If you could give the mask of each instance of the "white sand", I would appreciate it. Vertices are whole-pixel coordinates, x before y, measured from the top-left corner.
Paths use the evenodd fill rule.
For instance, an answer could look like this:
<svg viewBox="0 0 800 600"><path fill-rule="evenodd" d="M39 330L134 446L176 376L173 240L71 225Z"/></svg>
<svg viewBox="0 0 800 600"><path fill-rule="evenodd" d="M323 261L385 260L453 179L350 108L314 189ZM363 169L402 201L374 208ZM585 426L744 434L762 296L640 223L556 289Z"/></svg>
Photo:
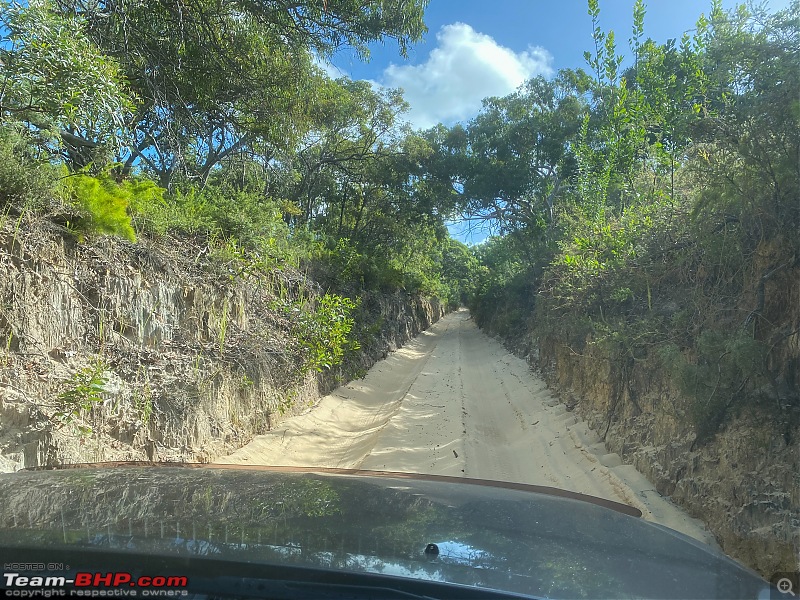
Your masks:
<svg viewBox="0 0 800 600"><path fill-rule="evenodd" d="M652 484L632 466L623 464L618 454L609 454L599 437L552 396L543 381L531 372L526 362L508 353L499 343L480 332L464 309L446 317L386 359L376 364L363 379L339 388L306 413L283 421L275 430L259 437L218 463L283 466L328 467L435 474L510 481L556 487L629 504L640 509L646 518L716 546L713 536L702 525L655 491Z"/></svg>

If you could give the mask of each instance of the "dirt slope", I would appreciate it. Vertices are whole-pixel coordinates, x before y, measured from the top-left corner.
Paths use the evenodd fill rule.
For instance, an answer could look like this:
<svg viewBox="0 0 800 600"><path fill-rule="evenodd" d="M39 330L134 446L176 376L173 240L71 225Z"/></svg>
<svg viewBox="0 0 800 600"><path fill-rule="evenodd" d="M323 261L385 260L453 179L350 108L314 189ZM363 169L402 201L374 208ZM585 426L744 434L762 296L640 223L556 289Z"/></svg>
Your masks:
<svg viewBox="0 0 800 600"><path fill-rule="evenodd" d="M339 388L306 413L284 421L278 428L253 440L250 444L218 462L225 463L333 467L425 473L521 482L556 487L627 503L641 509L645 518L715 545L714 539L703 526L660 495L634 467L622 463L618 455L608 453L599 437L552 396L543 382L531 372L524 361L512 355L476 327L465 310L447 316L399 350L374 366L364 379Z"/></svg>

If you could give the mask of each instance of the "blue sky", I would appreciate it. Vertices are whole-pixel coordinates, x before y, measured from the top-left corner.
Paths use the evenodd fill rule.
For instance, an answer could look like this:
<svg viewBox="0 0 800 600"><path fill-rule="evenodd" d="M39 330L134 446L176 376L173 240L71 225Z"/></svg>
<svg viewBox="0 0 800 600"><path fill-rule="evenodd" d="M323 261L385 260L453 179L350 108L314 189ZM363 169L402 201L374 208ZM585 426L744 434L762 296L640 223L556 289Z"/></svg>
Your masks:
<svg viewBox="0 0 800 600"><path fill-rule="evenodd" d="M470 119L479 111L483 97L507 95L528 78L539 75L550 76L562 68L586 67L583 52L592 48L592 27L585 0L430 0L425 20L429 30L422 41L412 48L407 59L401 57L396 43L373 44L371 60L365 64L349 51L342 51L334 57L329 71L334 75L346 75L356 79L366 79L383 86L403 88L412 108L407 117L415 127L429 127L439 122L449 125ZM684 31L691 30L700 14L710 10L710 0L652 0L646 2L645 35L661 43L671 38L679 39ZM620 50L627 50L631 33L633 0L600 0L600 25L605 30L614 29ZM791 0L769 0L765 3L771 11L787 7ZM478 241L483 235L472 236L457 235L461 240ZM734 8L736 0L723 0L724 8Z"/></svg>

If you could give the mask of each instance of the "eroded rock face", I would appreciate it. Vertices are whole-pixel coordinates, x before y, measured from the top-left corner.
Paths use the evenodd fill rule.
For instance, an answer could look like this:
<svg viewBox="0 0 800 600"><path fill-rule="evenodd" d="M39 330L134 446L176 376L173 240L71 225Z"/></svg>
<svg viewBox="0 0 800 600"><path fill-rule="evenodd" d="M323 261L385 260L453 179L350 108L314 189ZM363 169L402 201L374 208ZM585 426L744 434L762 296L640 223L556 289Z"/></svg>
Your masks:
<svg viewBox="0 0 800 600"><path fill-rule="evenodd" d="M560 337L547 325L537 325L533 307L511 307L528 315L527 325L507 334L506 345L538 369L569 410L578 411L603 440L608 451L617 454L646 476L660 494L668 496L710 527L724 551L768 577L779 571L796 571L800 566L800 284L800 262L789 253L784 239L760 242L744 276L740 295L729 298L730 308L707 322L723 331L741 329L746 323L750 334L768 349L762 365L770 381L743 382L741 390L748 396L733 395L720 425L712 434L699 439L691 417L690 399L676 386L674 374L666 371L654 348L638 347L635 355L615 356L578 327L562 326L571 339ZM671 300L650 307L656 317L671 316L681 307ZM496 322L506 322L511 308L502 304L486 325L490 332ZM637 314L636 318L647 319L649 315Z"/></svg>
<svg viewBox="0 0 800 600"><path fill-rule="evenodd" d="M348 377L348 371L300 376L300 359L286 319L272 308L277 295L295 297L300 290L314 294L314 284L290 269L256 276L238 273L235 266L207 260L202 243L191 239L141 240L137 245L107 237L80 244L46 222L23 221L21 227L7 220L0 231L0 471L34 466L115 460L165 460L208 461L239 447L286 415L312 405L322 392ZM367 367L437 320L445 312L439 303L399 293L364 298L359 315L373 337L350 362ZM72 418L58 418L59 395L91 381L91 374L75 376L100 360L104 379L102 401Z"/></svg>
<svg viewBox="0 0 800 600"><path fill-rule="evenodd" d="M767 577L778 571L796 571L800 549L800 435L782 430L779 414L765 406L751 407L732 416L718 433L708 440L698 441L686 409L687 401L673 384L669 374L660 371L646 360L625 366L616 363L596 347L588 345L578 354L554 339L540 340L534 366L541 369L549 384L560 393L562 400L582 415L603 439L608 450L618 454L645 475L662 495L669 496L693 516L704 521L717 538L724 551Z"/></svg>

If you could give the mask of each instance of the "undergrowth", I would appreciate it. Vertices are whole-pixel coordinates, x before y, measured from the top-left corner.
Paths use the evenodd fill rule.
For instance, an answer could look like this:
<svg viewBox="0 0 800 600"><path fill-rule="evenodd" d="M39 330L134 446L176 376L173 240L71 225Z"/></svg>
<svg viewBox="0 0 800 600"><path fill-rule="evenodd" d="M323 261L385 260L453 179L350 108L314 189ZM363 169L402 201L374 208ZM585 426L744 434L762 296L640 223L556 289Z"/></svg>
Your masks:
<svg viewBox="0 0 800 600"><path fill-rule="evenodd" d="M354 320L351 314L358 306L358 301L333 294L326 294L316 300L304 297L296 300L278 299L273 304L273 308L283 315L288 321L292 340L299 345L301 360L301 375L310 371L322 372L342 363L347 352L356 351L361 345L350 335L354 325Z"/></svg>
<svg viewBox="0 0 800 600"><path fill-rule="evenodd" d="M102 358L97 358L88 366L75 372L69 380L64 384L65 388L58 396L59 408L53 413L52 418L60 427L72 427L81 435L86 436L92 433L92 427L85 424L84 417L91 413L95 407L104 401L105 388L107 381L108 364Z"/></svg>

